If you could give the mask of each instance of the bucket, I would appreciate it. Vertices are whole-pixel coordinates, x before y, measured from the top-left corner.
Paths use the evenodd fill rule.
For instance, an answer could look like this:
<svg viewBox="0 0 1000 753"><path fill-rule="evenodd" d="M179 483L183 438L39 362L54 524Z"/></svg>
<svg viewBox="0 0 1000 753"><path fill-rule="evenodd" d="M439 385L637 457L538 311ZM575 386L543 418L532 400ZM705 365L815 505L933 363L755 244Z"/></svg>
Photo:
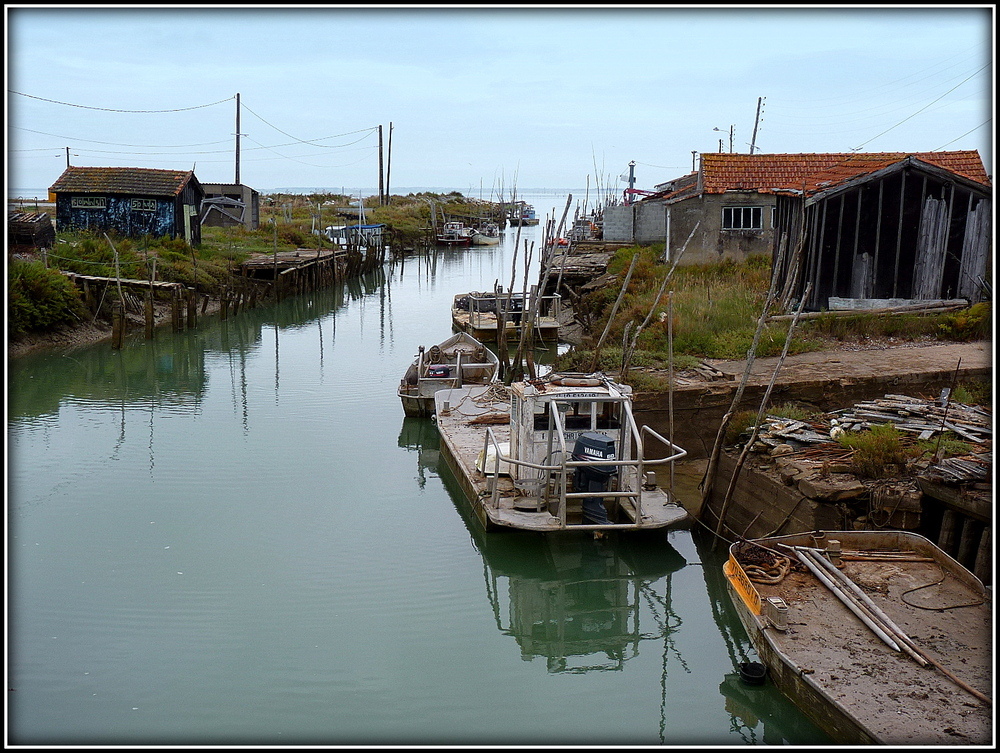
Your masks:
<svg viewBox="0 0 1000 753"><path fill-rule="evenodd" d="M742 681L749 685L763 685L765 681L767 672L766 666L758 662L743 662L738 665L739 674Z"/></svg>

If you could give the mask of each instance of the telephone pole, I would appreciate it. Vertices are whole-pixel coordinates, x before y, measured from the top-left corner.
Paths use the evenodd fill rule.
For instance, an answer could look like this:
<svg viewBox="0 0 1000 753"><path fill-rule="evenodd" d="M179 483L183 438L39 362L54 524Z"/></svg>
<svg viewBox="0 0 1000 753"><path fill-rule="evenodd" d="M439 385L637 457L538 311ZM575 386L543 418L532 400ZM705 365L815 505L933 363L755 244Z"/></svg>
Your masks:
<svg viewBox="0 0 1000 753"><path fill-rule="evenodd" d="M236 93L236 124L235 147L235 184L240 185L240 94Z"/></svg>
<svg viewBox="0 0 1000 753"><path fill-rule="evenodd" d="M378 143L379 165L379 205L382 206L385 204L384 196L383 167L383 132L382 125L378 125Z"/></svg>
<svg viewBox="0 0 1000 753"><path fill-rule="evenodd" d="M760 120L760 114L762 105L763 97L759 97L758 100L755 121L750 148L750 155L754 153L758 127Z"/></svg>

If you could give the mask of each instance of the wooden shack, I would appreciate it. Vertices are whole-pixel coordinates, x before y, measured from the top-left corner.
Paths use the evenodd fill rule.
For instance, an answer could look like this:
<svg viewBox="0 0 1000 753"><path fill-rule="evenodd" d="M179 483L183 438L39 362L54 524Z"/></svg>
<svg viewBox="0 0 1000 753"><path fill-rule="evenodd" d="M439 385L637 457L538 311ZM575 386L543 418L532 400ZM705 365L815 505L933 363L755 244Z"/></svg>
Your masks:
<svg viewBox="0 0 1000 753"><path fill-rule="evenodd" d="M56 197L56 230L78 230L113 231L125 237L158 236L180 237L192 245L201 243L200 211L204 190L192 171L182 171L138 168L68 167L48 191Z"/></svg>
<svg viewBox="0 0 1000 753"><path fill-rule="evenodd" d="M51 217L45 212L28 212L17 210L8 213L8 246L26 246L38 248L51 248L55 238L55 230Z"/></svg>
<svg viewBox="0 0 1000 753"><path fill-rule="evenodd" d="M805 308L812 310L830 309L832 299L852 299L858 309L888 301L893 303L963 298L972 303L983 299L991 250L991 185L978 151L908 154L853 154L802 181L800 187L776 191L774 272L783 289L785 299L799 299L809 283L812 287Z"/></svg>
<svg viewBox="0 0 1000 753"><path fill-rule="evenodd" d="M203 226L224 227L242 226L248 230L258 230L260 219L260 195L258 191L242 184L203 183L206 198L202 201L200 218Z"/></svg>

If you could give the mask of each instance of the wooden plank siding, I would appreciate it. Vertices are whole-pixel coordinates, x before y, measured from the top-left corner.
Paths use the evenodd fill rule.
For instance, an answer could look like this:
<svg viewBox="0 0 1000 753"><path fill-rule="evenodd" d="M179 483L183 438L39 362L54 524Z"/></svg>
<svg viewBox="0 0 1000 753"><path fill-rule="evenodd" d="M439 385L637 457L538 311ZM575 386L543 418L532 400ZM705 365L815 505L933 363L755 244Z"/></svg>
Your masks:
<svg viewBox="0 0 1000 753"><path fill-rule="evenodd" d="M942 298L964 298L971 303L983 299L982 280L986 274L991 247L990 234L991 187L918 161L907 160L842 184L826 192L778 195L775 212L774 273L786 305L800 294L809 280L813 289L805 308L814 311L827 309L831 298L932 300Z"/></svg>

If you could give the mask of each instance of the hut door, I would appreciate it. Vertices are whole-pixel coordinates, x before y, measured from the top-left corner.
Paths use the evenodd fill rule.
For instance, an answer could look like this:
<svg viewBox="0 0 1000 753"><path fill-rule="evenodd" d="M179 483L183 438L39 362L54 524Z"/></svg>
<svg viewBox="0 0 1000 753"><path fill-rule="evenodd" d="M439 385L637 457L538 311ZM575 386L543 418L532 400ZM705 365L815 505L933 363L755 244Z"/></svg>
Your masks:
<svg viewBox="0 0 1000 753"><path fill-rule="evenodd" d="M914 299L935 299L940 297L946 249L948 226L947 201L928 196L923 205L913 276L912 290Z"/></svg>

